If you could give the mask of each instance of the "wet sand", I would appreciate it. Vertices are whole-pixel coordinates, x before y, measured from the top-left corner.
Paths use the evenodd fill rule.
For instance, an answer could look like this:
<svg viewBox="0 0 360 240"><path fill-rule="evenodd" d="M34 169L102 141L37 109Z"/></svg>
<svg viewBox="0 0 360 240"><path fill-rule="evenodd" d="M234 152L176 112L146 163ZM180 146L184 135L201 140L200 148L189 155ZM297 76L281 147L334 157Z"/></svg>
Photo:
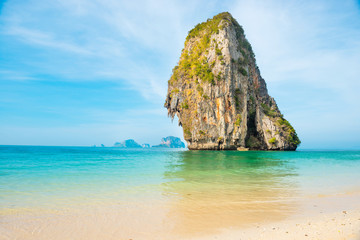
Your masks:
<svg viewBox="0 0 360 240"><path fill-rule="evenodd" d="M155 240L253 239L268 239L272 240L285 239L360 239L358 235L360 219L360 191L359 184L360 152L248 152L169 152L155 151L139 152L117 151L106 149L94 154L93 148L85 149L60 148L56 150L45 148L32 149L31 154L18 155L18 151L10 152L10 156L6 155L3 159L15 159L3 163L0 194L0 240L96 240L100 239L113 240Z"/></svg>
<svg viewBox="0 0 360 240"><path fill-rule="evenodd" d="M274 240L286 240L290 239L295 240L299 239L300 240L306 239L317 240L360 240L360 209L347 211L324 214L320 214L313 216L305 217L267 224L239 230L231 229L233 230L224 230L222 233L210 236L192 238L193 240L218 239L226 240L229 239L260 240L265 240L269 239Z"/></svg>
<svg viewBox="0 0 360 240"><path fill-rule="evenodd" d="M268 223L262 223L254 224L250 227L246 227L239 229L234 228L230 229L223 229L221 233L199 237L190 239L195 240L220 239L225 240L229 239L252 240L289 240L287 239L298 240L308 239L315 240L360 240L360 197L359 193L352 192L350 193L331 195L326 196L324 195L313 196L303 202L304 204L298 213L281 221L276 221Z"/></svg>
<svg viewBox="0 0 360 240"><path fill-rule="evenodd" d="M104 239L170 239L190 239L194 240L217 239L277 239L322 239L326 240L349 239L360 239L360 192L351 192L341 194L308 196L297 203L297 210L292 214L278 205L258 203L252 206L231 206L228 201L221 204L214 203L206 208L201 207L201 205L190 208L190 211L186 211L186 205L182 204L174 208L174 202L148 201L146 205L141 201L110 203L73 207L55 210L24 210L2 212L0 218L0 240L20 239L24 240L73 239L81 240Z"/></svg>

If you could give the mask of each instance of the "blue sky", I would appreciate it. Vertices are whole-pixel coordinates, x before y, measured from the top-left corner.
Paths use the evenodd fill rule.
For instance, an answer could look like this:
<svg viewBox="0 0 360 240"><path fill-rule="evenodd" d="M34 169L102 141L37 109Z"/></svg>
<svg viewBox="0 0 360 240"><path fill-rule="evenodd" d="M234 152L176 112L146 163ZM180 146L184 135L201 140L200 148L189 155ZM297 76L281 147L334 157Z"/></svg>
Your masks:
<svg viewBox="0 0 360 240"><path fill-rule="evenodd" d="M70 0L47 1L36 0L2 0L0 14L0 144L53 145L111 145L116 141L133 138L140 143L157 144L161 138L169 135L182 136L182 131L177 125L177 119L171 122L163 105L171 70L178 60L187 32L195 25L220 12L229 11L244 28L247 36L253 47L261 73L267 83L270 95L274 97L284 115L294 126L303 142L301 148L360 148L360 12L359 1L283 1L279 0L201 1L160 1Z"/></svg>

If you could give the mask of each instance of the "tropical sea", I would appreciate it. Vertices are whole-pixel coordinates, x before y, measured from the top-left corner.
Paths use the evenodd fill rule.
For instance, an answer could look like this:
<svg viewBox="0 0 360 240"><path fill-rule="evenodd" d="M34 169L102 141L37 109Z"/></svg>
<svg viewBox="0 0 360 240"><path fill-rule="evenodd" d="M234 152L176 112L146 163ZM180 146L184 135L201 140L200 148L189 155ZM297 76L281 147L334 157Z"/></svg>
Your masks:
<svg viewBox="0 0 360 240"><path fill-rule="evenodd" d="M292 218L301 214L314 215L320 207L322 211L343 210L359 204L360 200L360 151L328 151L302 150L293 152L233 151L191 151L175 149L130 149L83 147L7 146L0 146L0 239L187 239L198 236L215 233L224 229L239 228Z"/></svg>

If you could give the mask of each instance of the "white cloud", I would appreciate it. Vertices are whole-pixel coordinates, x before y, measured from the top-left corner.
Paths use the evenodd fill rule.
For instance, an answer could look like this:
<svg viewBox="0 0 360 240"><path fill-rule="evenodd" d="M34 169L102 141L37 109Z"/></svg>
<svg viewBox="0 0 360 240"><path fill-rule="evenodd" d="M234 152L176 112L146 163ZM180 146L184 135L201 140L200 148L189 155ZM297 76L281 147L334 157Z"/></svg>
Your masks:
<svg viewBox="0 0 360 240"><path fill-rule="evenodd" d="M10 80L23 81L32 80L36 80L36 78L30 76L25 73L20 71L4 70L0 70L0 81L3 80Z"/></svg>
<svg viewBox="0 0 360 240"><path fill-rule="evenodd" d="M33 44L38 45L43 47L47 47L54 48L58 50L66 51L77 54L88 55L92 54L93 53L84 47L71 43L67 43L67 42L56 39L51 35L53 34L42 32L37 30L29 29L23 27L17 26L15 26L10 28L5 32L5 34L17 36L21 38L21 40L22 40L29 44Z"/></svg>
<svg viewBox="0 0 360 240"><path fill-rule="evenodd" d="M280 108L295 126L300 126L298 132L307 138L314 132L322 132L318 129L325 128L329 132L333 129L348 131L352 128L360 133L356 119L360 118L360 113L358 109L360 82L358 78L360 74L360 32L359 7L356 1L347 0L342 2L319 0L307 2L296 0L291 1L279 0L242 0L223 3L216 1L173 1L159 0L123 1L109 0L105 1L65 0L56 1L8 1L0 15L1 33L27 44L39 50L43 55L37 58L29 57L28 61L32 69L30 73L24 72L13 74L14 78L32 79L34 75L43 73L59 76L70 81L88 81L92 80L125 81L131 88L139 91L146 99L162 106L171 69L178 59L187 31L197 23L227 8L244 28L246 34L254 49L261 72L268 84L270 94L278 101ZM8 69L6 73L0 71L0 75L6 75L10 72L19 72ZM347 123L347 117L351 120L351 125Z"/></svg>
<svg viewBox="0 0 360 240"><path fill-rule="evenodd" d="M34 67L33 71L40 73L46 72L70 80L82 80L101 79L117 81L125 81L143 94L148 100L162 101L166 89L167 81L171 68L168 59L180 51L171 51L177 48L184 32L182 19L186 10L180 2L159 1L155 2L145 0L140 2L118 1L98 1L62 0L49 4L45 2L13 3L8 6L9 11L5 11L2 17L3 26L2 33L9 35L26 44L35 46L44 52L45 57L51 55L55 63L51 64L44 59L37 62L34 58L30 64ZM163 71L166 66L169 72Z"/></svg>
<svg viewBox="0 0 360 240"><path fill-rule="evenodd" d="M360 87L360 70L358 66L360 61L360 28L359 9L357 3L351 0L339 2L335 1L293 1L273 0L245 1L240 0L231 7L233 16L244 26L245 32L254 49L259 67L263 76L267 82L270 94L274 96L284 114L293 124L302 138L304 147L317 147L328 144L332 141L344 147L347 143L357 141L351 133L360 134L360 123L354 119L360 119L360 113L358 105L360 98L358 91Z"/></svg>
<svg viewBox="0 0 360 240"><path fill-rule="evenodd" d="M360 30L347 27L350 22L358 18L358 12L354 1L344 1L338 11L333 11L339 4L331 1L313 1L304 3L303 1L288 1L274 0L272 1L239 1L233 8L233 16L244 26L247 36L254 47L260 69L268 82L295 80L299 80L324 87L337 88L345 83L359 83L353 76L360 75L360 68L355 66L360 59ZM342 82L338 80L342 76Z"/></svg>

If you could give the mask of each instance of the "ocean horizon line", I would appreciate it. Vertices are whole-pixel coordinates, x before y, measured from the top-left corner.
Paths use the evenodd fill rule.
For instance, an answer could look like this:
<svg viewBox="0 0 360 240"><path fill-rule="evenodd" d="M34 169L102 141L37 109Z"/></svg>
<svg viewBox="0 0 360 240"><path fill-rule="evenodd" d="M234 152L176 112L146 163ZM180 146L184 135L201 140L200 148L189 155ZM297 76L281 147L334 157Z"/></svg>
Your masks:
<svg viewBox="0 0 360 240"><path fill-rule="evenodd" d="M81 145L42 145L12 144L0 144L0 147L17 147L15 146L22 147L73 147L94 148L105 148L126 149L151 149L149 148L158 149L174 149L194 151L194 150L189 150L187 147L183 148L175 148L159 147L141 148L121 147L107 146ZM296 151L360 151L360 147L350 148L303 148L299 147ZM259 151L260 152L272 152L274 151L258 150L251 150L249 151L255 152ZM212 150L215 151L238 151L236 150ZM276 151L279 152L288 152L286 151ZM200 150L195 150L197 151L202 151ZM203 150L206 151L210 151L208 150Z"/></svg>

